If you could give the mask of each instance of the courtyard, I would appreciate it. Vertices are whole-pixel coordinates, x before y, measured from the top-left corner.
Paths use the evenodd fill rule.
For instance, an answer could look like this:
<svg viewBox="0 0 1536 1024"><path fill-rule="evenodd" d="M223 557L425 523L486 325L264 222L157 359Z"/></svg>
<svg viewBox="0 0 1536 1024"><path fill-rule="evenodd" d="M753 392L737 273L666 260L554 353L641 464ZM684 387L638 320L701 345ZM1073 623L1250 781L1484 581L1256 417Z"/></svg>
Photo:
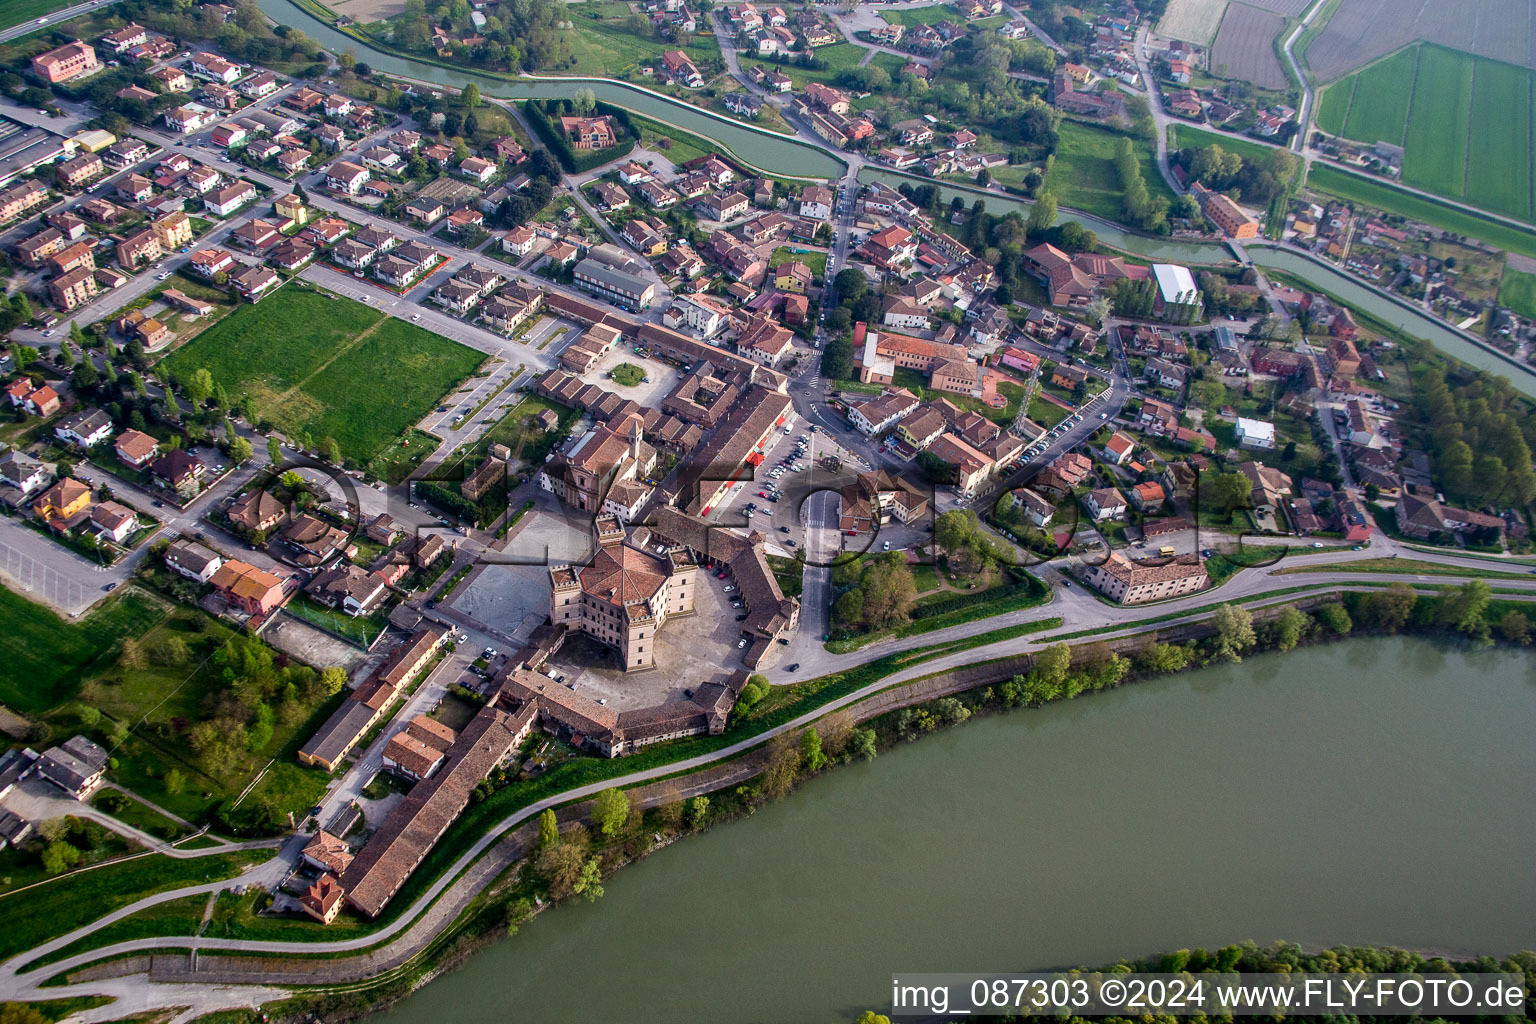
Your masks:
<svg viewBox="0 0 1536 1024"><path fill-rule="evenodd" d="M706 682L719 681L742 666L737 642L742 633L735 617L745 611L730 604L738 591L724 591L731 582L701 568L694 614L669 618L656 635L656 669L625 673L619 666L617 652L582 633L571 632L550 663L550 671L576 692L592 700L601 700L620 711L653 706L668 701L685 699L684 691Z"/></svg>

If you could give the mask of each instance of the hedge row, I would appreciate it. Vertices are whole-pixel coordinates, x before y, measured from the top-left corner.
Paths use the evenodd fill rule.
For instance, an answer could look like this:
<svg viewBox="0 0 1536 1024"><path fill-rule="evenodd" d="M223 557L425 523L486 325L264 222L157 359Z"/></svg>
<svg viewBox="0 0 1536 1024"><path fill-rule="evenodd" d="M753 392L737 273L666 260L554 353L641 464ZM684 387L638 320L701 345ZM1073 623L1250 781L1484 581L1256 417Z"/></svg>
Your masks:
<svg viewBox="0 0 1536 1024"><path fill-rule="evenodd" d="M611 116L621 126L626 137L615 146L599 150L575 152L554 120L568 111L565 101L542 101L526 100L523 108L542 140L555 155L568 173L581 173L627 155L634 149L637 137L625 109L602 102L595 104L594 114Z"/></svg>

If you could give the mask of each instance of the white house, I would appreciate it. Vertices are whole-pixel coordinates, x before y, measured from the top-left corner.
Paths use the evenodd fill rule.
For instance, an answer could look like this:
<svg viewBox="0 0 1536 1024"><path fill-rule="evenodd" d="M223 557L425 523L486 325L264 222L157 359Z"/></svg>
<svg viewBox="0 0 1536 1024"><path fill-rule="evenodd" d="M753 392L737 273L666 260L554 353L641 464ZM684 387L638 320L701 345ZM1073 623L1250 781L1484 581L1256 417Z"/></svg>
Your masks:
<svg viewBox="0 0 1536 1024"><path fill-rule="evenodd" d="M92 409L77 412L65 418L55 428L55 433L58 439L64 442L88 449L109 439L112 435L112 423L110 417L102 410Z"/></svg>
<svg viewBox="0 0 1536 1024"><path fill-rule="evenodd" d="M1237 421L1234 433L1239 446L1243 448L1268 450L1274 448L1276 443L1274 423L1270 422L1239 417Z"/></svg>

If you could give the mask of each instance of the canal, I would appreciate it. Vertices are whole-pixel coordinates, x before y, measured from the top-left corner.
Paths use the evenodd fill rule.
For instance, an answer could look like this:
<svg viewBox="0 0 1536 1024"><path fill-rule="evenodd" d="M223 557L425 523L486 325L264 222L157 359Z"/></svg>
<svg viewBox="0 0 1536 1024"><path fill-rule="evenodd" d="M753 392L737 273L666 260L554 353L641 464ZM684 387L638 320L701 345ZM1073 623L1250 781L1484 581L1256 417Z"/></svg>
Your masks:
<svg viewBox="0 0 1536 1024"><path fill-rule="evenodd" d="M789 138L754 128L655 93L605 79L565 78L551 80L507 78L449 69L437 64L409 59L373 48L337 30L286 0L258 0L258 6L275 22L296 27L334 53L352 52L375 69L460 90L473 82L484 95L505 99L565 99L580 87L592 88L595 97L719 142L743 160L772 174L799 177L840 177L846 169L842 162L826 151Z"/></svg>
<svg viewBox="0 0 1536 1024"><path fill-rule="evenodd" d="M389 1011L383 1024L624 1021L628 1024L745 1021L831 1023L883 1005L892 972L1028 969L1096 964L1178 948L1287 938L1313 948L1343 942L1501 955L1536 944L1536 750L1528 741L1536 700L1530 655L1504 650L1454 651L1417 638L1356 640L1163 679L1052 707L975 721L833 773L747 819L680 842L612 877L602 901L559 907Z"/></svg>
<svg viewBox="0 0 1536 1024"><path fill-rule="evenodd" d="M377 50L341 32L287 0L258 0L258 6L276 22L295 26L334 52L354 52L379 70L457 89L474 82L484 94L504 99L549 99L569 96L574 88L590 87L596 97L717 142L744 161L770 173L787 176L834 178L844 174L844 163L825 150L719 116L650 91L605 79L566 78L558 79L504 78L458 70ZM1430 314L1400 306L1342 271L1286 251L1255 246L1247 250L1257 265L1288 271L1378 319L1426 340L1457 360L1510 378L1517 389L1536 398L1536 369L1509 359L1457 332ZM1231 251L1220 245L1152 237L1128 231L1123 226L1082 212L1064 210L1060 217L1075 219L1094 231L1105 244L1154 260L1209 265L1233 258ZM1009 195L958 189L939 183L945 202L958 194L967 204L980 197L990 213L1027 212L1028 201ZM866 165L858 174L862 182L929 183L927 179Z"/></svg>

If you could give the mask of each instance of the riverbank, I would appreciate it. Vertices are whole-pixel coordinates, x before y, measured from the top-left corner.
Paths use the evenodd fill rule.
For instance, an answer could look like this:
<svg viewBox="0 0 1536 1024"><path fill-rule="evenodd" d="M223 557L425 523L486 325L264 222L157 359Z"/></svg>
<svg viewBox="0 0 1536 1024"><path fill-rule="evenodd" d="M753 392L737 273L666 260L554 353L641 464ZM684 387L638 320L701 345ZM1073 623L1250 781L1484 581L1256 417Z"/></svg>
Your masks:
<svg viewBox="0 0 1536 1024"><path fill-rule="evenodd" d="M1010 664L992 663L973 667L964 677L951 676L944 681L952 696L934 696L939 690L912 690L876 705L850 711L848 725L869 722L878 733L880 750L889 754L909 747L908 739L930 735L937 742L946 742L940 737L965 734L968 730L946 730L942 726L968 720L981 721L988 719L1017 721L1033 731L1035 716L1003 716L1000 711L1023 705L1057 705L1079 709L1069 713L1076 742L1097 750L1098 741L1093 730L1088 731L1083 716L1117 704L1104 705L1097 702L1073 702L1069 698L1099 689L1144 692L1142 687L1123 689L1124 682L1178 678L1159 669L1220 668L1223 662L1210 662L1213 657L1227 657L1204 646L1212 643L1211 626L1205 626L1206 639L1198 639L1193 632L1183 635L1171 633L1151 643L1144 638L1122 644L1088 643L1077 645L1066 674L1057 679L1058 668L1040 667L1032 660ZM326 978L334 984L345 984L347 990L322 996L306 995L301 1003L306 1012L318 1012L327 1020L341 1014L360 1014L378 1006L380 1000L396 1000L412 989L422 978L484 944L488 936L501 933L509 884L518 885L514 874L508 873L478 901L472 918L465 918L453 934L433 944L429 955L386 979L358 984L344 981L350 972L345 960L321 960ZM726 783L726 795L716 809L717 813L733 818L778 807L762 789L764 761L742 761L735 766L736 776ZM1312 617L1313 651L1327 650L1325 641L1349 634L1349 626L1341 634L1335 613L1319 611ZM200 955L195 977L176 979L234 983L255 981L255 975L223 976L218 967L223 958L204 953ZM1372 608L1372 594L1352 595L1339 602L1319 599L1318 607L1355 608L1354 620L1375 621L1381 610ZM645 823L648 830L656 826L655 809L679 798L659 799L667 792L659 785L637 793L637 803L647 804L652 812ZM1424 598L1409 610L1409 620L1416 616L1423 620L1422 627L1432 629L1440 598ZM577 904L556 917L577 916L587 928L592 914L603 914L605 908ZM621 858L607 874L611 879L619 866L633 864L633 870L647 871L643 850L637 859ZM899 794L893 794L889 814L923 813L923 809L905 807ZM855 778L867 779L874 768L859 768L860 762L842 756ZM1246 648L1250 652L1257 649L1259 641L1269 640L1277 625L1260 625L1255 644ZM562 818L568 822L584 817L588 804L563 811ZM1264 677L1274 680L1280 661L1264 659ZM532 946L542 949L543 938L527 939L510 945L521 950ZM729 815L722 809L732 800L744 800L739 814ZM1175 667L1173 650L1196 651L1197 657L1186 657ZM903 697L927 697L915 707L903 707ZM1350 645L1336 649L1335 659L1361 649ZM824 787L812 787L822 800L838 792ZM1274 623L1286 612L1279 609L1259 620ZM743 773L757 777L743 797ZM802 902L806 894L794 892L784 894L791 903ZM814 892L822 891L816 881L796 876ZM163 968L156 980L174 980L176 975ZM798 828L798 818L785 818L781 827ZM1315 655L1302 650L1286 657L1306 659ZM969 771L975 768L968 759L954 762ZM528 842L529 830L519 830L518 842ZM1148 707L1138 696L1132 701L1139 709ZM678 780L690 786L686 793L692 794L695 780ZM1123 659L1129 666L1116 669L1114 659ZM837 753L834 742L825 744L829 753ZM718 816L705 821L706 827L720 822ZM1058 686L1054 696L1041 686ZM1153 692L1166 689L1166 684L1153 684ZM475 970L476 961L471 960L466 970ZM829 741L840 731L829 729ZM1014 687L1014 674L1024 678ZM1277 642L1282 638L1278 631L1272 635ZM798 750L798 744L788 744L788 749ZM795 807L803 809L805 805L798 799ZM764 894L764 907L772 901ZM751 891L751 880L742 880ZM826 723L818 723L818 735ZM758 756L770 756L766 750ZM428 994L438 986L428 987ZM1125 673L1113 679L1116 672ZM782 771L776 777L782 782Z"/></svg>

